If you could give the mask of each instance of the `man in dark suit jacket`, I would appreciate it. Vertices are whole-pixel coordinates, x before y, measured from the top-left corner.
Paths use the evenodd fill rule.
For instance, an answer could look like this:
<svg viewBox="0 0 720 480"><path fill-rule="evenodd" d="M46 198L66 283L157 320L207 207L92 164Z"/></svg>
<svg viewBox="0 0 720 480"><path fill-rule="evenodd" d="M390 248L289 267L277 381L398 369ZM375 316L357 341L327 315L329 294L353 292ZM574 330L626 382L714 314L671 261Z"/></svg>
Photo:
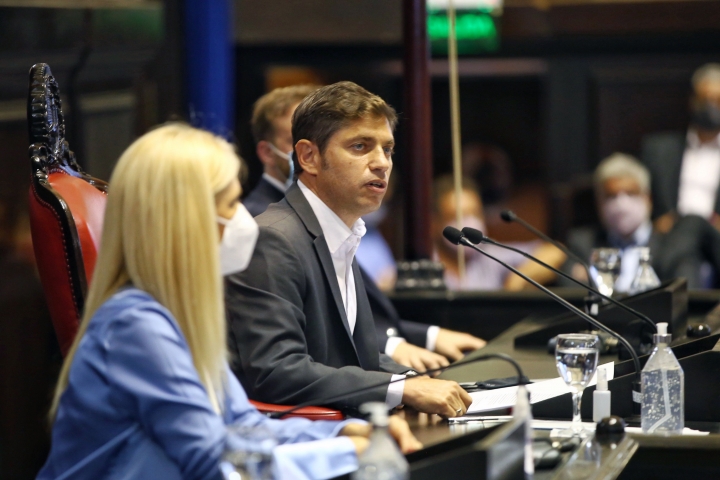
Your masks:
<svg viewBox="0 0 720 480"><path fill-rule="evenodd" d="M226 301L230 325L230 348L236 359L233 369L252 398L277 403L297 403L313 401L380 383L384 385L333 403L335 407L354 408L367 401L385 401L390 408L403 403L424 412L455 416L464 414L472 399L454 382L424 378L408 381L397 375L408 370L379 353L370 306L354 252L364 231L361 216L378 208L384 195L392 165L394 111L381 99L350 82L341 82L318 90L302 101L295 112L292 131L298 167L302 170L297 183L289 189L284 200L271 206L257 218L260 234L254 254L247 271L227 277ZM392 378L402 381L389 385Z"/></svg>
<svg viewBox="0 0 720 480"><path fill-rule="evenodd" d="M676 220L684 215L697 215L719 225L717 220L720 213L720 197L717 193L720 180L720 64L709 64L697 69L692 78L693 94L690 101L691 109L691 123L687 132L665 132L652 134L643 138L641 158L649 170L652 178L653 217L656 218L656 228L665 233L669 232Z"/></svg>
<svg viewBox="0 0 720 480"><path fill-rule="evenodd" d="M361 266L361 272L373 313L380 352L386 353L397 362L420 371L448 365L448 359L455 360L462 358L464 351L481 348L486 342L471 335L407 320L401 320L390 301ZM270 204L278 202L284 198L288 179L293 169L288 169L287 155L284 151L292 152L291 118L300 101L319 87L308 85L277 88L255 101L251 123L251 127L256 143L256 152L263 165L264 172L258 184L242 202L254 218L264 212Z"/></svg>

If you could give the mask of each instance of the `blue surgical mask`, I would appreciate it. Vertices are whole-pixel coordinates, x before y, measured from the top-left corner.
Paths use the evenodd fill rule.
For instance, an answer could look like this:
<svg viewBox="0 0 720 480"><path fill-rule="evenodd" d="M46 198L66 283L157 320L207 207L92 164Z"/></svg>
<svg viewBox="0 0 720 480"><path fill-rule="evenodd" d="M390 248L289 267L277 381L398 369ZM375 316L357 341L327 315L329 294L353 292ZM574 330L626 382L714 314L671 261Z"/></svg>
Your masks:
<svg viewBox="0 0 720 480"><path fill-rule="evenodd" d="M294 178L294 171L293 150L287 153L283 152L271 142L268 142L268 144L275 154L288 161L289 165L289 173L288 177L285 182L287 189L292 185Z"/></svg>

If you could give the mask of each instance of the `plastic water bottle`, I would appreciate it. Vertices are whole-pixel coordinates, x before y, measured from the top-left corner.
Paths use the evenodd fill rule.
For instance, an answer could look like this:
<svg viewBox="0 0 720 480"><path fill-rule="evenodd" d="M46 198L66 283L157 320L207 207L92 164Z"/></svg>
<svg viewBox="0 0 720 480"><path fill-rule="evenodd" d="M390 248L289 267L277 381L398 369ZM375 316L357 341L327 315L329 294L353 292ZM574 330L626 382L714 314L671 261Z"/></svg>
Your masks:
<svg viewBox="0 0 720 480"><path fill-rule="evenodd" d="M669 346L671 335L667 333L667 323L657 323L658 333L654 335L655 347L642 372L642 391L641 426L644 433L669 435L674 434L681 434L684 426L684 373L678 361Z"/></svg>
<svg viewBox="0 0 720 480"><path fill-rule="evenodd" d="M639 262L637 271L628 292L630 295L635 294L658 287L661 283L656 273L651 265L651 256L649 247L637 247L637 251L639 255Z"/></svg>
<svg viewBox="0 0 720 480"><path fill-rule="evenodd" d="M352 480L409 480L409 466L394 440L388 432L389 421L386 404L379 402L370 402L362 405L359 411L370 415L370 421L373 426L373 430L368 448L359 456L359 468L352 476Z"/></svg>
<svg viewBox="0 0 720 480"><path fill-rule="evenodd" d="M534 472L533 434L532 421L533 420L530 402L530 394L522 383L518 387L516 404L513 410L513 416L518 419L525 422L524 458L524 466L525 478L529 480L533 478Z"/></svg>

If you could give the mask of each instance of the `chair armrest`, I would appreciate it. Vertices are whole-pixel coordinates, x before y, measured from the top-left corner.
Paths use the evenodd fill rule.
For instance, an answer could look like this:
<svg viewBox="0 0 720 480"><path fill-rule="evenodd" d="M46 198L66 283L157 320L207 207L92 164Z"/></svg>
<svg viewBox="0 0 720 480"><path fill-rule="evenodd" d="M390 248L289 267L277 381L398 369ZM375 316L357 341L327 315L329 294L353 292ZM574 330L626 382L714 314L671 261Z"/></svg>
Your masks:
<svg viewBox="0 0 720 480"><path fill-rule="evenodd" d="M286 417L297 417L306 418L312 420L344 420L344 415L338 410L324 407L312 406L304 407L292 413L285 416ZM291 406L265 403L253 400L249 401L263 414L281 412L289 409L293 407Z"/></svg>

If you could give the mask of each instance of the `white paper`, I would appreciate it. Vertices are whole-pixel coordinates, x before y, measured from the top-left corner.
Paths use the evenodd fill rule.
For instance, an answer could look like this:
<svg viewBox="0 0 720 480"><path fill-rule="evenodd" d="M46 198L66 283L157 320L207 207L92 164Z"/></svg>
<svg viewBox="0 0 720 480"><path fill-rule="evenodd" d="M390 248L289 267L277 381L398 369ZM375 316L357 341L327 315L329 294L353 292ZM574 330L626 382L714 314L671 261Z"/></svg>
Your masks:
<svg viewBox="0 0 720 480"><path fill-rule="evenodd" d="M474 414L502 409L511 408L516 404L518 386L474 392L470 394L474 401L469 408L466 414ZM571 390L560 376L556 378L526 385L526 388L530 393L531 398L529 403L533 404L571 392ZM606 369L608 381L614 379L614 363L610 362L596 367L599 369ZM597 380L597 371L590 381L588 386L596 385Z"/></svg>

